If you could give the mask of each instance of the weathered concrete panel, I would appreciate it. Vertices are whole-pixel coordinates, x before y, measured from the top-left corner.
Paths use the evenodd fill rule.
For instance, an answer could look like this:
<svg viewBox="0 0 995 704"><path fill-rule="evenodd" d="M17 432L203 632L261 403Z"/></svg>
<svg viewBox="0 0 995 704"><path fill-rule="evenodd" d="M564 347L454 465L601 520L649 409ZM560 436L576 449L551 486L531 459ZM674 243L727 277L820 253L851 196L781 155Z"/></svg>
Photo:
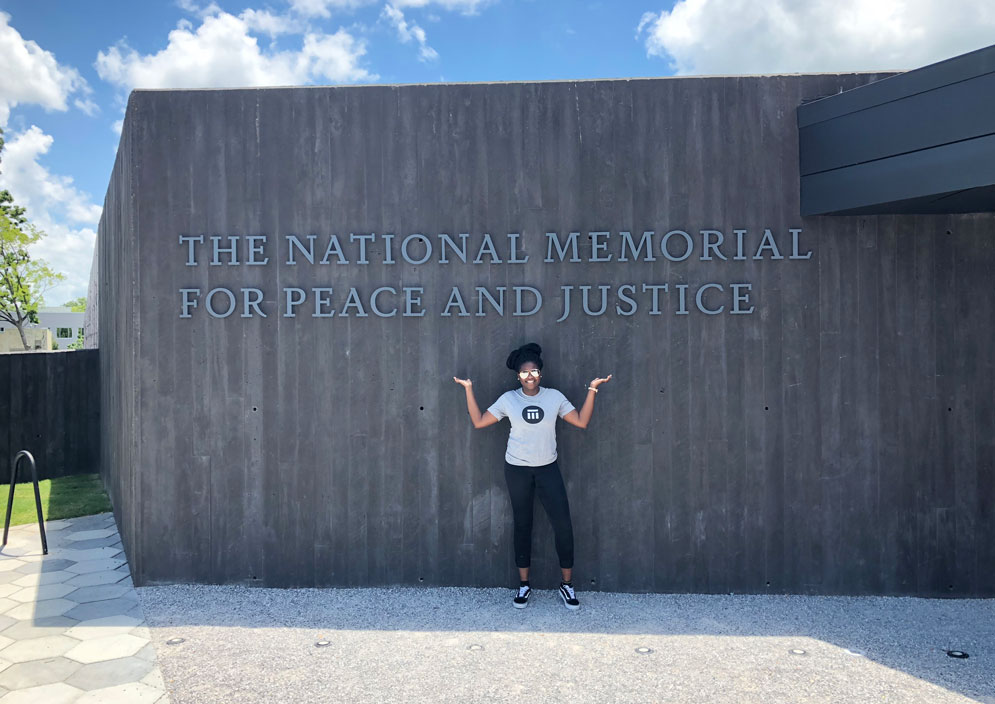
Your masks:
<svg viewBox="0 0 995 704"><path fill-rule="evenodd" d="M868 74L549 83L139 92L132 94L100 232L100 345L104 379L104 459L135 579L140 584L185 581L298 586L404 584L500 585L513 578L510 508L501 470L507 426L472 431L454 375L469 376L484 408L515 382L503 363L510 348L534 339L545 349L545 381L580 405L589 378L613 372L587 432L560 427L560 455L575 520L578 582L609 590L993 595L994 520L981 490L993 483L992 269L995 265L994 220L979 216L803 218L798 213L797 105L874 79ZM205 296L215 288L261 290L261 316L238 300L230 317L209 316ZM539 515L534 544L535 581L551 582L557 573L548 523ZM211 264L210 237L267 236L257 267L246 247ZM549 231L562 238L577 230L579 263L546 261ZM439 234L468 234L470 262L439 263ZM286 235L315 236L315 263L289 264ZM434 252L423 265L405 262L401 244L414 233L430 237ZM621 232L653 231L654 257L621 252ZM535 315L514 316L514 286L532 286L544 296ZM313 287L330 287L334 317L315 318ZM403 287L419 287L424 317L404 316ZM489 233L502 263L471 263ZM284 317L288 287L309 292L295 317ZM478 285L507 296L503 316L474 292ZM600 286L609 287L604 315L585 315L579 286L590 286L589 309L601 309ZM469 316L444 315L454 285L462 292ZM350 263L319 263L333 234ZM703 248L704 229L721 231L723 259ZM669 236L671 260L658 247L673 230L689 232L695 249L685 260L682 234ZM183 314L181 289L199 289L198 305ZM349 234L370 234L365 265ZM204 237L191 267L183 236ZM368 297L381 286L380 308L396 316L377 317ZM423 242L409 240L409 259L420 260ZM516 254L526 263L513 263L509 232L518 234ZM367 317L346 297L356 287ZM566 290L573 308L561 322ZM211 299L225 313L226 293Z"/></svg>

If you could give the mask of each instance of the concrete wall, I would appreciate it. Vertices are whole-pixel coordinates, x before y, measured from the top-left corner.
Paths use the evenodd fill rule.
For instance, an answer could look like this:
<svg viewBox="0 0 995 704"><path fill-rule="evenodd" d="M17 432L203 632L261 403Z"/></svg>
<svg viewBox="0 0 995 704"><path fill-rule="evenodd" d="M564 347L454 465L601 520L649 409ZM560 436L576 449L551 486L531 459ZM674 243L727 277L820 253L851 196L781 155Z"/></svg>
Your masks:
<svg viewBox="0 0 995 704"><path fill-rule="evenodd" d="M589 378L613 372L587 432L560 427L560 456L574 515L578 583L606 590L995 595L995 522L990 501L995 485L995 378L993 374L995 225L991 216L803 218L799 215L797 105L874 79L866 74L509 84L136 92L131 97L99 234L102 454L136 583L217 582L280 586L405 584L505 585L514 578L510 510L501 468L507 425L472 431L454 374L471 377L482 407L515 384L503 361L512 346L535 340L546 350L546 382L580 404ZM688 232L695 249L688 258L618 261L621 231L654 231L655 246L672 229ZM438 263L438 233L468 233L472 257L490 232L503 263ZM557 572L549 527L539 508L533 562L537 584L551 583ZM404 296L382 295L381 309L401 308L395 317L377 317L367 298L378 287L419 287L424 317L404 316ZM266 236L255 266L242 238L236 266L221 252L213 266L210 236ZM578 263L547 261L547 232L579 232ZM422 265L399 257L401 241L417 232L435 241L434 255ZM477 316L476 287L508 287L506 311ZM577 297L582 285L611 287L605 315L585 315ZM532 316L513 316L512 286L541 290L545 305ZM287 264L289 235L316 235L316 263ZM211 317L206 295L219 287L240 298L232 316ZM314 287L330 287L334 317L313 318ZM319 263L332 234L339 237L349 264ZM722 231L724 260L703 251L701 230ZM453 285L461 289L470 316L443 316ZM305 289L309 301L285 318L287 288ZM375 233L363 265L349 233ZM265 318L241 303L242 289L257 289ZM643 285L667 286L656 315ZM572 286L573 313L560 323L564 286ZM521 264L511 264L508 233L517 234ZM368 316L345 304L354 286ZM744 257L736 258L736 229L744 229ZM225 292L212 298L216 314L228 308ZM683 252L679 233L670 239L671 258ZM616 295L625 283L639 310ZM801 230L794 260L790 229Z"/></svg>
<svg viewBox="0 0 995 704"><path fill-rule="evenodd" d="M9 482L12 458L21 450L29 450L35 458L40 479L99 471L100 422L99 390L100 385L98 360L96 351L71 352L4 354L0 357L0 482ZM30 481L28 466L22 463L21 481Z"/></svg>
<svg viewBox="0 0 995 704"><path fill-rule="evenodd" d="M84 314L84 349L98 349L99 339L99 249L95 246L93 254L87 293L87 308Z"/></svg>

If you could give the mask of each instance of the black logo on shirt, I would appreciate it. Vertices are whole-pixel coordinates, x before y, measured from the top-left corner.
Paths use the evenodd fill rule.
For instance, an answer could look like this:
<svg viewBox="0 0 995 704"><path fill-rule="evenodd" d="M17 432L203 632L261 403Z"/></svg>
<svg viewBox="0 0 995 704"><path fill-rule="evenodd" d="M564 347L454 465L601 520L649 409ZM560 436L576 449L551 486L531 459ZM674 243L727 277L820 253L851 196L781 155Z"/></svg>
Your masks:
<svg viewBox="0 0 995 704"><path fill-rule="evenodd" d="M544 412L542 408L537 406L527 406L522 411L522 418L527 422L531 424L537 424L543 420Z"/></svg>

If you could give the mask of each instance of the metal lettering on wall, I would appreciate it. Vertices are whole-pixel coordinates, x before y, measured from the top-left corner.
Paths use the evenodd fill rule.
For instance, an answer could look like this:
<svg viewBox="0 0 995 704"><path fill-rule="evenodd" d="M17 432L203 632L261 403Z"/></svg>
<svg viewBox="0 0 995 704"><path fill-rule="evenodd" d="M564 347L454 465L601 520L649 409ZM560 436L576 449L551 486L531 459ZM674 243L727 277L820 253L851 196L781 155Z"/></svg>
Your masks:
<svg viewBox="0 0 995 704"><path fill-rule="evenodd" d="M284 268L338 266L446 265L525 265L531 257L520 248L521 233L507 233L506 242L489 234L439 234L434 238L418 233L400 237L394 234L352 233L344 243L337 235L287 235L271 238L267 235L179 236L186 266L279 266ZM343 317L422 317L428 314L451 317L498 315L531 316L543 309L544 292L531 285L476 287L471 292L456 286L441 292L426 292L422 285L384 285L367 290L327 286L282 286L277 297L269 300L262 289L254 287L179 288L181 318L192 318L200 312L218 320L234 315L244 318L277 316L322 318ZM733 229L731 238L719 230L699 230L695 235L683 230L645 231L637 237L630 232L589 231L582 257L579 232L546 232L544 265L567 265L575 263L683 262L695 256L702 261L811 260L812 250L802 246L802 228L788 228L787 234L766 230ZM618 316L702 313L706 315L748 315L756 311L753 283L740 281L706 281L695 284L639 281L611 285L564 284L559 287L562 298L557 323L579 312L591 317L613 312Z"/></svg>

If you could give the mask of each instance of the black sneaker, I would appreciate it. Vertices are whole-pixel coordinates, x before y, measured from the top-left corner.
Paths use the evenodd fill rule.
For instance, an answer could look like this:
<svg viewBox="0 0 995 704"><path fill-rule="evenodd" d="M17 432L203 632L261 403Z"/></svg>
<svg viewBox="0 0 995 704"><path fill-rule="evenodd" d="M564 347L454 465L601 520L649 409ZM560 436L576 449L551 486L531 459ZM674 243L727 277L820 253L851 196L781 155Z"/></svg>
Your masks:
<svg viewBox="0 0 995 704"><path fill-rule="evenodd" d="M527 605L532 592L530 586L520 586L516 595L513 600L513 604L515 608L525 608Z"/></svg>
<svg viewBox="0 0 995 704"><path fill-rule="evenodd" d="M566 608L570 610L577 610L581 607L579 601L576 597L575 591L571 584L565 583L561 583L558 591L563 601Z"/></svg>

